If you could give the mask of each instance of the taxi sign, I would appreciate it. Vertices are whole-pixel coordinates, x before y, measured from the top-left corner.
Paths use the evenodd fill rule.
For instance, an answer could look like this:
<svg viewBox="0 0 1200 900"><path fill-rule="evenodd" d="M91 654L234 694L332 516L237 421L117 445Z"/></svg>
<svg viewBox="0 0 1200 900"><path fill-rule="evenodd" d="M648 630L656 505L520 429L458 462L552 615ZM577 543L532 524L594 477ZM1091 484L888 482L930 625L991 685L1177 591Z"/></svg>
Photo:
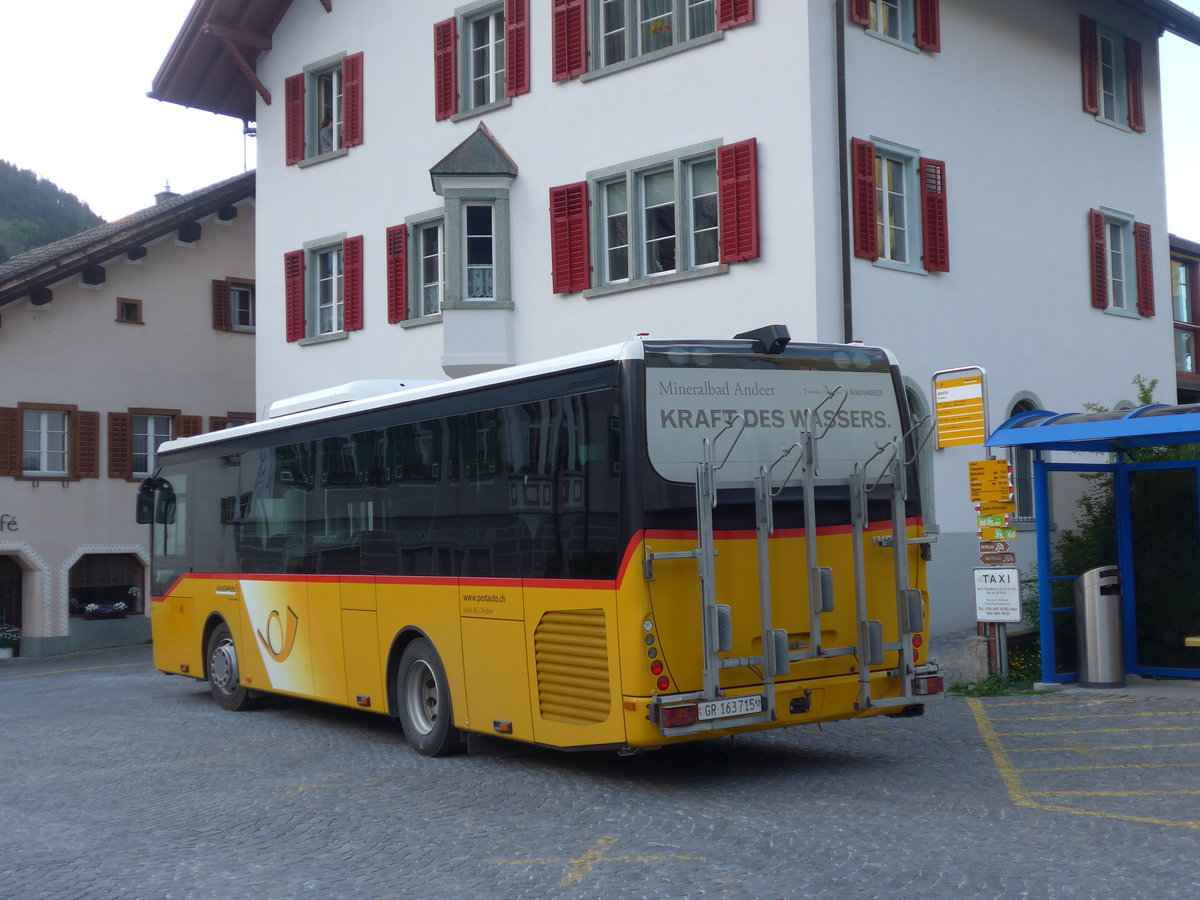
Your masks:
<svg viewBox="0 0 1200 900"><path fill-rule="evenodd" d="M1023 618L1021 609L1019 572L1016 568L1006 567L987 567L974 569L974 574L977 620L983 622L1019 623Z"/></svg>

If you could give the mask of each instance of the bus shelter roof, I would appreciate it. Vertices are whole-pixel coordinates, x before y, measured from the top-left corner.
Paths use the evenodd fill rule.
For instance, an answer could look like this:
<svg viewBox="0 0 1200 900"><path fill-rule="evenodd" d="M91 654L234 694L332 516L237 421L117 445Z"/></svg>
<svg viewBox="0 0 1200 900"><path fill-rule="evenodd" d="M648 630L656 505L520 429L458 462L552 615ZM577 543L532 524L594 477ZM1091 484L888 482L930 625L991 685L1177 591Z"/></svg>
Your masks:
<svg viewBox="0 0 1200 900"><path fill-rule="evenodd" d="M1064 450L1090 452L1120 453L1124 448L1133 448L1200 443L1200 404L1185 405L1154 405L1097 413L1056 413L1044 410L1029 411L1017 414L995 429L985 442L986 446L1020 447L1031 450Z"/></svg>

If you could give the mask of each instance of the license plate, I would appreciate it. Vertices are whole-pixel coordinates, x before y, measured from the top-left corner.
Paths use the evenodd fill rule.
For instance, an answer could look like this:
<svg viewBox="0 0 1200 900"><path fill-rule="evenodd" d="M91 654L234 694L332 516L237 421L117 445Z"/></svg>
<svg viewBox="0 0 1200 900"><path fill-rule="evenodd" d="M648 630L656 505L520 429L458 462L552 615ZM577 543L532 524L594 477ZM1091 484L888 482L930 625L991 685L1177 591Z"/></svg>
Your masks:
<svg viewBox="0 0 1200 900"><path fill-rule="evenodd" d="M702 702L698 703L698 720L705 720L752 715L761 713L763 708L763 699L761 695L751 695Z"/></svg>

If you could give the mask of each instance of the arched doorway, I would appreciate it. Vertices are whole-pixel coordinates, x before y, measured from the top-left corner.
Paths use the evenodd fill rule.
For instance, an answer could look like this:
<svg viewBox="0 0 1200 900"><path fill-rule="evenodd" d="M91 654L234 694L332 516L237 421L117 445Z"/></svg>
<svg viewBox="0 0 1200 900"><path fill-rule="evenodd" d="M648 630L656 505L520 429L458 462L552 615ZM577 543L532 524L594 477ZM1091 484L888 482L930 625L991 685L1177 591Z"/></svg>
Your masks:
<svg viewBox="0 0 1200 900"><path fill-rule="evenodd" d="M134 554L85 554L71 567L69 575L69 615L93 618L115 618L142 613L144 609L143 601L144 567Z"/></svg>

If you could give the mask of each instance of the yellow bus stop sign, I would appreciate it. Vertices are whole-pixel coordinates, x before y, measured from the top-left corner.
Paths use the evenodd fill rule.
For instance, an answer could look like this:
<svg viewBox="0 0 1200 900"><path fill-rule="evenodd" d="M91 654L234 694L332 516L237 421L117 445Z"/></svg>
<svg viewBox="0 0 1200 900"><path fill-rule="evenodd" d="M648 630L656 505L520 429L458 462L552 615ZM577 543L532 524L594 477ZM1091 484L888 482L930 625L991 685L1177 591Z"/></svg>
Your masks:
<svg viewBox="0 0 1200 900"><path fill-rule="evenodd" d="M984 371L977 367L935 373L933 380L936 428L936 444L937 448L983 444L987 434L984 383Z"/></svg>

